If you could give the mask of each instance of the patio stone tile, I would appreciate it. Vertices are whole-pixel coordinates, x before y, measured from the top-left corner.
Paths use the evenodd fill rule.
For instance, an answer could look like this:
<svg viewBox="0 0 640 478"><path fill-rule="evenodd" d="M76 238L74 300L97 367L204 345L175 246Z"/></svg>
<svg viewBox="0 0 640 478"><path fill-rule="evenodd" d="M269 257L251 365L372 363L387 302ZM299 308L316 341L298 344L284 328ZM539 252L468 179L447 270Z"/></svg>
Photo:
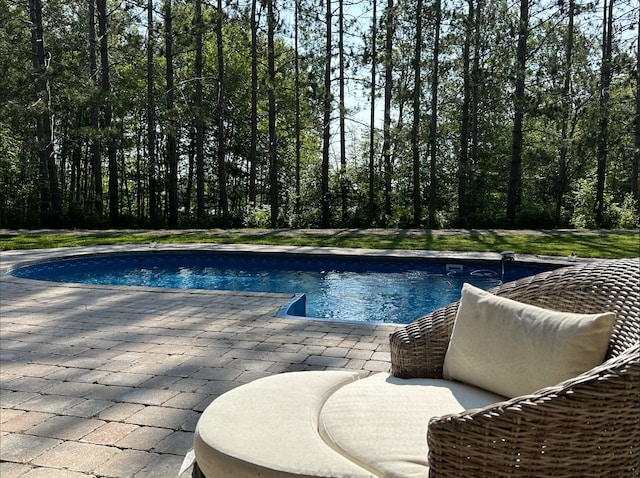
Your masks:
<svg viewBox="0 0 640 478"><path fill-rule="evenodd" d="M53 414L40 412L29 412L13 410L6 410L9 412L13 411L18 413L11 418L0 425L0 429L3 431L12 432L25 432L54 416Z"/></svg>
<svg viewBox="0 0 640 478"><path fill-rule="evenodd" d="M390 352L386 351L380 351L378 350L372 355L371 360L383 361L390 362Z"/></svg>
<svg viewBox="0 0 640 478"><path fill-rule="evenodd" d="M27 473L19 478L93 478L94 475L69 470L57 469L45 467L38 467L32 469Z"/></svg>
<svg viewBox="0 0 640 478"><path fill-rule="evenodd" d="M179 392L174 396L162 404L167 407L187 409L195 409L196 406L208 397L208 394L196 393L185 392L179 393Z"/></svg>
<svg viewBox="0 0 640 478"><path fill-rule="evenodd" d="M207 384L197 389L196 392L206 394L212 397L216 397L240 385L240 383L231 380L227 381L223 380L212 380L207 382Z"/></svg>
<svg viewBox="0 0 640 478"><path fill-rule="evenodd" d="M97 468L96 467L95 473L101 476L112 478L128 478L132 476L150 463L158 458L158 454L137 450L124 450L107 461Z"/></svg>
<svg viewBox="0 0 640 478"><path fill-rule="evenodd" d="M97 366L96 369L107 372L114 372L118 373L126 371L131 367L131 364L124 361L110 360Z"/></svg>
<svg viewBox="0 0 640 478"><path fill-rule="evenodd" d="M125 422L129 423L166 428L177 429L184 423L192 417L195 412L188 410L173 408L154 406L148 406L126 419Z"/></svg>
<svg viewBox="0 0 640 478"><path fill-rule="evenodd" d="M107 386L93 383L70 381L65 382L51 381L47 381L47 386L40 389L43 393L66 396L85 397L89 395L95 395L100 393Z"/></svg>
<svg viewBox="0 0 640 478"><path fill-rule="evenodd" d="M190 349L190 346L184 345L179 345L172 343L164 343L153 347L148 350L149 352L159 354L178 355L182 355Z"/></svg>
<svg viewBox="0 0 640 478"><path fill-rule="evenodd" d="M154 345L147 343L139 337L134 334L127 334L127 338L123 342L116 346L112 347L112 350L118 350L130 352L144 352ZM118 360L115 357L114 360Z"/></svg>
<svg viewBox="0 0 640 478"><path fill-rule="evenodd" d="M72 407L65 411L65 415L88 418L93 417L103 410L111 406L113 402L105 400L100 400L86 399L81 403Z"/></svg>
<svg viewBox="0 0 640 478"><path fill-rule="evenodd" d="M135 374L140 374L153 376L165 374L174 367L179 365L181 363L166 358L164 361L154 362L144 362L132 364L130 367L125 370L126 373ZM169 357L177 357L183 359L181 356L166 356ZM141 382L140 385L145 382Z"/></svg>
<svg viewBox="0 0 640 478"><path fill-rule="evenodd" d="M180 379L174 376L162 375L157 375L140 385L141 388L162 390L167 389L171 390L174 383Z"/></svg>
<svg viewBox="0 0 640 478"><path fill-rule="evenodd" d="M323 356L311 355L313 356L309 356L305 362L306 364L319 366L326 367L339 367L343 368L347 365L348 361L347 359L337 357Z"/></svg>
<svg viewBox="0 0 640 478"><path fill-rule="evenodd" d="M17 408L29 411L36 411L57 414L61 414L66 410L75 406L83 402L85 399L74 397L68 397L56 395L37 395L29 400L28 400L17 405Z"/></svg>
<svg viewBox="0 0 640 478"><path fill-rule="evenodd" d="M124 351L115 356L110 360L115 361L122 361L130 364L139 360L142 360L147 355L141 351Z"/></svg>
<svg viewBox="0 0 640 478"><path fill-rule="evenodd" d="M67 468L74 471L87 472L91 472L120 452L118 448L101 445L71 441L66 441L35 458L32 462L37 465L55 468Z"/></svg>
<svg viewBox="0 0 640 478"><path fill-rule="evenodd" d="M80 441L91 443L105 445L113 445L120 440L134 431L139 428L137 425L115 422L107 422L93 431L84 436Z"/></svg>
<svg viewBox="0 0 640 478"><path fill-rule="evenodd" d="M164 389L164 390L147 388L137 388L122 396L118 399L122 402L138 403L148 405L161 405L178 394L178 392Z"/></svg>
<svg viewBox="0 0 640 478"><path fill-rule="evenodd" d="M245 371L266 371L273 363L273 362L265 360L237 359L233 359L228 365L228 367Z"/></svg>
<svg viewBox="0 0 640 478"><path fill-rule="evenodd" d="M229 368L213 367L203 367L190 376L191 378L211 380L226 381L230 381L235 379L241 374L241 370L233 369Z"/></svg>
<svg viewBox="0 0 640 478"><path fill-rule="evenodd" d="M99 383L107 385L129 386L134 387L138 386L147 381L154 376L150 374L132 373L128 373L124 372L122 373L110 373L99 380Z"/></svg>
<svg viewBox="0 0 640 478"><path fill-rule="evenodd" d="M4 386L9 390L27 392L39 392L45 389L53 383L43 378L31 377L19 377Z"/></svg>
<svg viewBox="0 0 640 478"><path fill-rule="evenodd" d="M104 420L111 421L123 421L143 409L144 409L144 405L139 404L127 403L115 403L98 414L97 418Z"/></svg>
<svg viewBox="0 0 640 478"><path fill-rule="evenodd" d="M24 476L24 474L31 470L31 467L28 465L20 463L4 462L0 462L0 477L5 478L16 478L20 476Z"/></svg>
<svg viewBox="0 0 640 478"><path fill-rule="evenodd" d="M370 360L374 353L372 350L350 348L345 356L345 357L351 359Z"/></svg>
<svg viewBox="0 0 640 478"><path fill-rule="evenodd" d="M34 458L44 453L62 442L61 440L50 438L14 433L1 436L2 444L0 448L0 461L7 461L23 463L31 462Z"/></svg>
<svg viewBox="0 0 640 478"><path fill-rule="evenodd" d="M375 372L390 372L390 362L370 360L365 363L363 367L364 370Z"/></svg>
<svg viewBox="0 0 640 478"><path fill-rule="evenodd" d="M145 426L137 427L137 428L119 440L115 442L115 447L142 450L151 450L158 443L171 434L172 430L164 428Z"/></svg>
<svg viewBox="0 0 640 478"><path fill-rule="evenodd" d="M355 370L359 370L363 368L366 364L366 360L360 359L349 359L346 368Z"/></svg>
<svg viewBox="0 0 640 478"><path fill-rule="evenodd" d="M207 380L202 379L190 378L181 378L170 385L168 388L178 391L183 392L194 392L201 387L207 384Z"/></svg>
<svg viewBox="0 0 640 478"><path fill-rule="evenodd" d="M272 375L271 368L263 371L262 370L254 371L246 371L241 374L236 380L242 383L247 383L267 376Z"/></svg>
<svg viewBox="0 0 640 478"><path fill-rule="evenodd" d="M350 349L345 347L329 347L323 352L323 356L331 357L335 357L342 358L346 357Z"/></svg>
<svg viewBox="0 0 640 478"><path fill-rule="evenodd" d="M58 438L66 440L77 440L106 423L100 420L84 419L79 417L65 416L54 416L28 430L28 434L54 438Z"/></svg>
<svg viewBox="0 0 640 478"><path fill-rule="evenodd" d="M110 372L80 368L69 367L67 368L61 368L55 372L47 376L48 380L63 381L70 381L88 383L94 383L107 376L110 375Z"/></svg>
<svg viewBox="0 0 640 478"><path fill-rule="evenodd" d="M17 410L5 408L0 408L0 425L6 422L26 413L22 410ZM1 426L0 430L2 430Z"/></svg>
<svg viewBox="0 0 640 478"><path fill-rule="evenodd" d="M193 448L193 439L194 435L192 432L182 431L176 431L171 434L155 445L152 451L159 453L169 453L184 456L189 450Z"/></svg>
<svg viewBox="0 0 640 478"><path fill-rule="evenodd" d="M157 456L159 457L153 460L141 470L135 474L132 478L176 478L177 472L180 468L184 457L170 454Z"/></svg>
<svg viewBox="0 0 640 478"><path fill-rule="evenodd" d="M61 368L56 366L32 363L26 363L11 362L7 363L3 363L3 372L18 374L24 377L32 377L43 378L57 371Z"/></svg>
<svg viewBox="0 0 640 478"><path fill-rule="evenodd" d="M208 404L211 403L211 400L206 402L202 408L197 410L199 413L195 415L181 426L181 431L189 432L194 433L201 413Z"/></svg>
<svg viewBox="0 0 640 478"><path fill-rule="evenodd" d="M293 343L282 343L284 342L282 338L271 338L274 340L274 344L277 345L276 351L279 353L296 353L300 351L303 347L302 345Z"/></svg>

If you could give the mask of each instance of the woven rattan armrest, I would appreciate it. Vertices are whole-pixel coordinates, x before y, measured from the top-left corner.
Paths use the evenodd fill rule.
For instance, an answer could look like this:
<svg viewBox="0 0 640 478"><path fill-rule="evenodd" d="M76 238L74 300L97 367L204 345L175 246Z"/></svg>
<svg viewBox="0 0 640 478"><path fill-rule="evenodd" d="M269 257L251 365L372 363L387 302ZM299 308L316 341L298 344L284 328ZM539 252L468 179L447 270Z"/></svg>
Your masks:
<svg viewBox="0 0 640 478"><path fill-rule="evenodd" d="M544 476L565 477L627 477L640 476L640 348L637 344L586 373L555 386L543 389L532 395L520 397L478 410L431 419L428 431L430 478L457 477L475 478L511 476L536 477Z"/></svg>
<svg viewBox="0 0 640 478"><path fill-rule="evenodd" d="M391 359L391 373L395 376L402 378L442 378L442 371L444 358L449 342L459 303L457 302L437 310L392 333L390 337Z"/></svg>

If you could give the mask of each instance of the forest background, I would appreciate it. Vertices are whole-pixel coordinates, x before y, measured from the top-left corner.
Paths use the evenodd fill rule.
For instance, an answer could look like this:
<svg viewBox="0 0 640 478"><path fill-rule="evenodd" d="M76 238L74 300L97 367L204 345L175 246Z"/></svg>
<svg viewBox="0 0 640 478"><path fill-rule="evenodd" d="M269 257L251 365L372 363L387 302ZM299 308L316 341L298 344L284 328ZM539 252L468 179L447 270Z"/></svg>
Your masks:
<svg viewBox="0 0 640 478"><path fill-rule="evenodd" d="M0 227L404 227L517 227L638 228L640 140L640 11L636 0L191 0L0 0Z"/></svg>

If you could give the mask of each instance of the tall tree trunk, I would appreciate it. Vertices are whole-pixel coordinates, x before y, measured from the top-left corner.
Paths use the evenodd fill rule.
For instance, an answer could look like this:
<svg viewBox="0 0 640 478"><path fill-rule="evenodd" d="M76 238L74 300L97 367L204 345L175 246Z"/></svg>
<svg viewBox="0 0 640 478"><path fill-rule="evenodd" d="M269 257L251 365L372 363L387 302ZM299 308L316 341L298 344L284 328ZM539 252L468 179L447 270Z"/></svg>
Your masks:
<svg viewBox="0 0 640 478"><path fill-rule="evenodd" d="M637 44L636 57L636 87L635 110L635 116L634 120L635 126L635 145L632 163L632 192L638 208L638 213L640 216L640 201L639 178L640 154L640 17L638 20Z"/></svg>
<svg viewBox="0 0 640 478"><path fill-rule="evenodd" d="M197 168L196 162L197 138L197 132L194 128L190 135L190 141L188 149L188 163L187 180L183 202L184 212L185 217L189 217L191 213L191 206L193 186L194 173Z"/></svg>
<svg viewBox="0 0 640 478"><path fill-rule="evenodd" d="M295 114L295 196L294 210L298 216L301 212L301 122L301 109L300 86L300 71L299 48L299 27L300 5L300 0L295 0L294 23L294 64L295 70L294 74Z"/></svg>
<svg viewBox="0 0 640 478"><path fill-rule="evenodd" d="M520 12L515 81L514 104L514 123L513 130L507 201L507 220L510 225L515 225L516 215L521 204L521 158L523 134L522 128L525 106L525 85L526 71L527 41L529 29L529 0L520 0Z"/></svg>
<svg viewBox="0 0 640 478"><path fill-rule="evenodd" d="M431 89L432 97L432 103L430 127L430 175L429 198L429 227L434 227L436 223L436 213L438 208L437 199L438 184L437 175L437 126L438 104L439 68L440 33L441 27L441 4L440 0L436 0L435 3L435 32L433 56L433 65Z"/></svg>
<svg viewBox="0 0 640 478"><path fill-rule="evenodd" d="M48 66L48 61L46 57L43 25L42 18L42 0L29 0L31 27L32 62L38 81L37 91L46 106L36 119L36 136L38 143L40 174L40 196L41 202L40 211L48 220L59 217L62 212L62 199L58 179L54 153L53 136L53 119L51 113L51 94L49 81L46 74Z"/></svg>
<svg viewBox="0 0 640 478"><path fill-rule="evenodd" d="M392 57L393 49L393 38L395 30L395 25L394 4L393 0L387 0L386 23L385 50L385 60L384 64L385 70L384 118L383 131L383 149L382 153L384 164L384 185L385 207L385 226L392 213L392 203L391 199L392 185L392 168L391 145L391 102L393 82L393 61Z"/></svg>
<svg viewBox="0 0 640 478"><path fill-rule="evenodd" d="M217 10L216 33L218 77L217 123L217 137L218 147L217 156L219 188L219 204L223 227L227 227L229 220L229 212L227 188L226 153L225 115L226 107L226 96L224 88L225 79L225 75L223 27L223 4L222 0L217 0Z"/></svg>
<svg viewBox="0 0 640 478"><path fill-rule="evenodd" d="M101 143L99 138L100 122L100 111L98 98L94 98L92 102L91 111L91 123L94 135L91 141L91 160L94 189L94 211L101 217L104 211L103 202L103 185L102 170ZM95 26L96 21L95 0L89 0L88 4L89 28L89 59L92 82L95 84L96 88L100 87L99 77L97 63L97 38Z"/></svg>
<svg viewBox="0 0 640 478"><path fill-rule="evenodd" d="M249 179L249 203L252 207L256 205L256 193L257 155L258 123L257 109L258 97L258 25L257 16L257 0L252 0L251 3L251 120L251 132L250 143L249 166L250 170Z"/></svg>
<svg viewBox="0 0 640 478"><path fill-rule="evenodd" d="M324 84L324 94L323 109L324 113L323 124L323 150L321 172L321 188L322 216L321 223L322 227L327 228L330 226L330 216L329 177L329 161L331 110L332 103L331 86L331 69L332 47L332 21L331 0L326 0L326 38L325 61Z"/></svg>
<svg viewBox="0 0 640 478"><path fill-rule="evenodd" d="M372 0L372 25L371 48L371 80L370 103L370 126L369 149L369 196L368 219L369 226L373 226L376 213L375 208L375 198L376 194L375 187L375 136L376 129L375 124L376 114L375 110L376 106L376 94L377 60L377 0Z"/></svg>
<svg viewBox="0 0 640 478"><path fill-rule="evenodd" d="M474 7L474 0L467 0L468 10L467 16L465 20L465 35L463 45L463 98L461 112L460 147L457 175L458 183L458 218L462 226L465 226L467 222L467 200L466 196L468 179L469 149L470 112L472 88L471 75L471 64L470 51L473 29L475 12Z"/></svg>
<svg viewBox="0 0 640 478"><path fill-rule="evenodd" d="M610 93L609 88L611 83L612 71L612 40L613 18L613 8L614 0L605 0L603 8L603 27L602 50L602 59L600 75L598 140L597 151L597 166L596 195L594 208L596 225L600 228L603 224L604 206L604 194L607 159L609 116L609 111L608 113Z"/></svg>
<svg viewBox="0 0 640 478"><path fill-rule="evenodd" d="M568 162L569 144L570 140L569 135L569 122L571 114L571 107L572 103L571 94L572 64L574 29L575 0L569 0L569 5L567 35L565 45L565 67L561 101L562 107L561 134L561 144L559 149L558 164L558 180L556 196L555 215L555 220L556 226L560 226L561 220L561 214L564 194L567 188L568 179Z"/></svg>
<svg viewBox="0 0 640 478"><path fill-rule="evenodd" d="M469 196L466 202L471 210L475 210L477 194L472 165L478 163L479 129L479 111L481 88L480 90L482 75L480 61L482 50L482 33L483 25L482 14L484 6L483 0L477 0L475 11L474 52L473 64L471 74L471 138L470 160L467 166L467 183L469 187Z"/></svg>
<svg viewBox="0 0 640 478"><path fill-rule="evenodd" d="M76 111L76 115L74 123L72 137L72 149L71 153L72 157L71 164L71 172L69 191L69 201L76 204L80 202L80 194L81 162L82 153L81 140L79 132L83 123L83 118L82 111L79 107Z"/></svg>
<svg viewBox="0 0 640 478"><path fill-rule="evenodd" d="M338 15L339 27L338 39L339 67L339 117L340 139L340 185L341 191L342 221L345 225L348 220L348 198L347 175L346 146L346 132L345 117L346 113L345 96L345 65L344 42L344 0L339 0L339 11Z"/></svg>
<svg viewBox="0 0 640 478"><path fill-rule="evenodd" d="M278 225L279 205L278 170L277 157L276 105L275 96L275 25L274 0L268 0L267 5L268 10L267 14L268 32L267 38L268 46L268 118L269 140L269 164L271 215L271 227L275 229Z"/></svg>
<svg viewBox="0 0 640 478"><path fill-rule="evenodd" d="M164 5L165 27L166 82L166 98L168 115L167 140L167 147L168 181L169 213L168 226L174 228L178 226L178 204L177 181L177 123L175 119L174 102L174 82L173 49L172 0L165 0Z"/></svg>
<svg viewBox="0 0 640 478"><path fill-rule="evenodd" d="M156 133L155 112L154 81L154 31L153 8L153 0L148 0L147 5L147 141L149 198L149 213L152 223L156 224L158 220L157 183Z"/></svg>
<svg viewBox="0 0 640 478"><path fill-rule="evenodd" d="M194 20L196 33L195 80L195 101L196 115L195 147L196 179L196 194L197 200L196 213L198 218L203 218L205 211L205 200L204 187L205 183L204 172L204 147L205 127L203 101L203 69L204 65L203 56L203 30L202 7L202 0L195 0L195 16Z"/></svg>
<svg viewBox="0 0 640 478"><path fill-rule="evenodd" d="M118 173L117 153L115 137L115 128L113 118L113 112L110 77L110 68L108 46L108 31L107 20L108 22L106 0L97 0L97 10L99 30L101 67L101 86L102 96L104 103L104 128L107 132L107 149L109 178L108 182L109 212L110 222L112 226L116 226L119 221L119 206Z"/></svg>
<svg viewBox="0 0 640 478"><path fill-rule="evenodd" d="M413 104L413 121L411 133L412 161L413 169L412 173L413 179L413 223L416 228L420 225L422 217L421 199L420 162L420 124L422 92L421 75L423 32L422 24L423 12L423 0L417 0L416 11L416 15L415 44L413 65L414 71Z"/></svg>

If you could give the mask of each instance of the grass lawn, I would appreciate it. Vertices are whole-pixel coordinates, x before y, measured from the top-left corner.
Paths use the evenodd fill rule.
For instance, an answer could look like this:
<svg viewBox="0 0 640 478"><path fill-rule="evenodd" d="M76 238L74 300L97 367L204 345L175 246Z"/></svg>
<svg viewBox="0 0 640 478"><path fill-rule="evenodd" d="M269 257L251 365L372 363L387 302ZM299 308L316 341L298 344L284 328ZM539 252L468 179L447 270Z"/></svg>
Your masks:
<svg viewBox="0 0 640 478"><path fill-rule="evenodd" d="M0 250L64 247L115 244L144 244L154 241L158 243L223 243L345 247L381 249L412 249L417 250L499 252L507 250L522 254L535 254L557 256L567 256L572 253L580 257L599 258L627 258L640 256L640 234L636 231L554 231L534 232L502 231L498 233L488 231L444 233L440 231L381 231L377 232L353 230L325 231L306 230L302 231L278 230L273 231L257 230L240 230L226 231L217 229L210 231L97 231L78 232L72 231L50 232L6 232L0 235Z"/></svg>

